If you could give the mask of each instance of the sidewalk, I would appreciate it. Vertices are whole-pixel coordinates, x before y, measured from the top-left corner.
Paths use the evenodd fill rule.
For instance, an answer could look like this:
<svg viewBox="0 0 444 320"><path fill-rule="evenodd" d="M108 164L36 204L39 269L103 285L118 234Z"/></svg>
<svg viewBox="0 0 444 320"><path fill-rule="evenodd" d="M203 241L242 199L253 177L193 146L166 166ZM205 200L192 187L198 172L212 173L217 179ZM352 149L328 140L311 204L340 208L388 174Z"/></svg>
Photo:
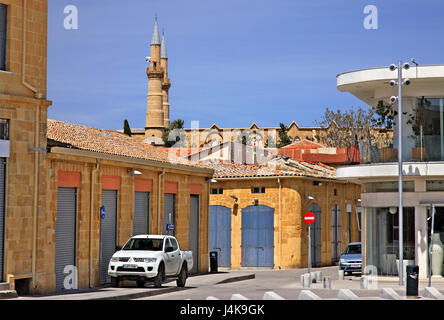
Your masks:
<svg viewBox="0 0 444 320"><path fill-rule="evenodd" d="M227 272L221 272L213 274L200 274L192 276L187 279L186 287L183 288L177 287L175 280L165 282L161 288L154 288L152 284L148 282L145 288L140 288L130 285L130 282L125 282L129 284L118 288L108 287L73 290L69 293L57 294L42 296L25 296L10 300L126 300L147 297L173 292L191 289L196 287L209 286L252 279L256 276L251 272L234 270Z"/></svg>

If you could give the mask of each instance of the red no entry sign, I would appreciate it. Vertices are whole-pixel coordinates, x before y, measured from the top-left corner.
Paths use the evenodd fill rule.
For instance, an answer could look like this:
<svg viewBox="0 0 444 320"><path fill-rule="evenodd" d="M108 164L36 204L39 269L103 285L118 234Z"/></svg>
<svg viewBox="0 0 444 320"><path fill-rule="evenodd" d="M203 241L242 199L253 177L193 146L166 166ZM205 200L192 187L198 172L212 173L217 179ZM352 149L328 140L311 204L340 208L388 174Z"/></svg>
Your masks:
<svg viewBox="0 0 444 320"><path fill-rule="evenodd" d="M303 219L305 223L309 225L313 223L314 223L315 219L315 215L311 212L308 212L304 214Z"/></svg>

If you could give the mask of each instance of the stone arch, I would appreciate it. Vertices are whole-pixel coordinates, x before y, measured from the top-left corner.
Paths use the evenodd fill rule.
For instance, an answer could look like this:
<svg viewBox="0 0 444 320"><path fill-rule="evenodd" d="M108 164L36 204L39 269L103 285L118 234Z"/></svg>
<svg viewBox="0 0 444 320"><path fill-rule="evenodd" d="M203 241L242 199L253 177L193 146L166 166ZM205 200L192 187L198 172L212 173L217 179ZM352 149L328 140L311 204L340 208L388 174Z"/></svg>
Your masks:
<svg viewBox="0 0 444 320"><path fill-rule="evenodd" d="M206 137L205 136L204 144L208 147L221 143L223 143L223 138L219 132L215 130L210 131Z"/></svg>

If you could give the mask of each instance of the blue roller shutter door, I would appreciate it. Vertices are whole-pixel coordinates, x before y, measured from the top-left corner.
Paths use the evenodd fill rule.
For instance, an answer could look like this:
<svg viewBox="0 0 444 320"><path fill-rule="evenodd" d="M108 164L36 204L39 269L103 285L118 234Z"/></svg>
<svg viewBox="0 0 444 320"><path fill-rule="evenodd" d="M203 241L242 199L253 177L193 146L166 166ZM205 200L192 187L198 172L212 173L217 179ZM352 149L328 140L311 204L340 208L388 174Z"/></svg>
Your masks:
<svg viewBox="0 0 444 320"><path fill-rule="evenodd" d="M108 268L110 260L115 251L115 247L117 242L117 190L102 190L102 204L105 209L105 217L101 217L100 230L100 284L105 284L110 282L110 277L108 274Z"/></svg>
<svg viewBox="0 0 444 320"><path fill-rule="evenodd" d="M274 267L274 209L263 205L256 206L250 206L242 209L242 267Z"/></svg>
<svg viewBox="0 0 444 320"><path fill-rule="evenodd" d="M223 206L210 206L209 242L210 252L214 251L218 252L218 266L220 267L231 268L231 209Z"/></svg>

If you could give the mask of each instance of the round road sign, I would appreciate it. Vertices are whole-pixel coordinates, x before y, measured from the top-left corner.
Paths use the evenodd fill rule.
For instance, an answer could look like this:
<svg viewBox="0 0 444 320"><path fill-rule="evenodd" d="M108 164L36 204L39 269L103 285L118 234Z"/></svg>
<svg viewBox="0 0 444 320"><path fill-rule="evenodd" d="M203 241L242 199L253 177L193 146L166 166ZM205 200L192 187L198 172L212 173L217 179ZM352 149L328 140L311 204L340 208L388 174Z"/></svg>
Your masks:
<svg viewBox="0 0 444 320"><path fill-rule="evenodd" d="M304 214L303 219L305 223L309 225L313 223L314 223L315 219L315 215L311 212L308 212Z"/></svg>

